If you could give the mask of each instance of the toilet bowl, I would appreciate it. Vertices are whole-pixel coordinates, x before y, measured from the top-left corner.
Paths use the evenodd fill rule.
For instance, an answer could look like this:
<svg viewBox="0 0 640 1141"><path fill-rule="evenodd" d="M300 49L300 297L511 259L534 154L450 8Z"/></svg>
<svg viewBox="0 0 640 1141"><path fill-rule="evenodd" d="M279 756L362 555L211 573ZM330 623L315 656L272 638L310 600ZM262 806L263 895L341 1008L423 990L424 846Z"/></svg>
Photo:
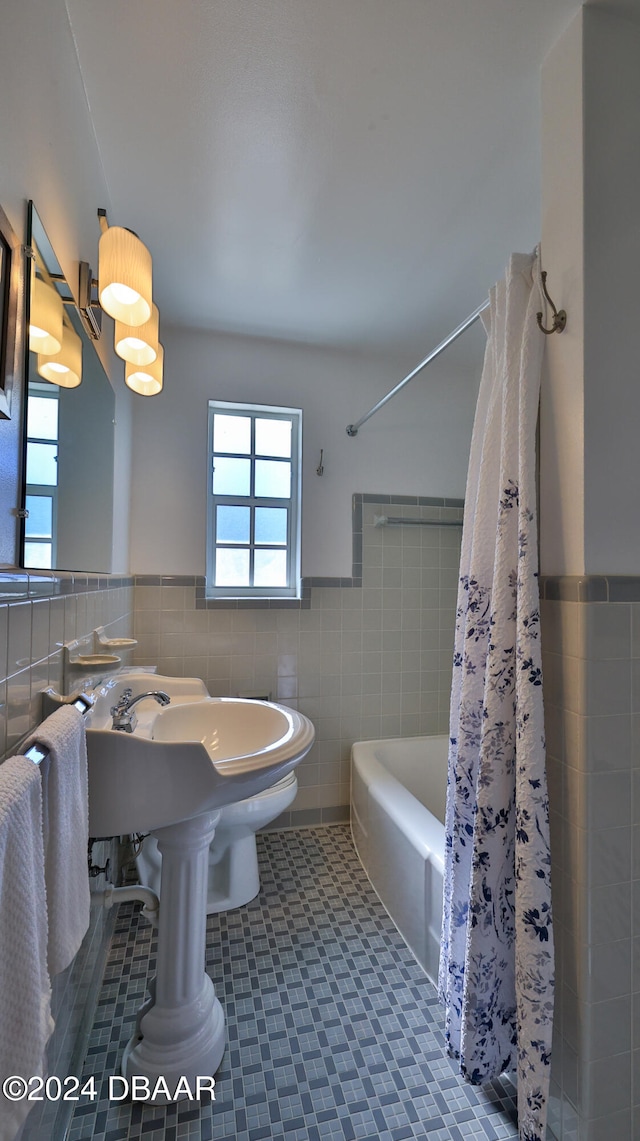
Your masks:
<svg viewBox="0 0 640 1141"><path fill-rule="evenodd" d="M274 820L294 801L297 790L297 775L292 771L271 787L252 797L224 806L220 811L220 817L209 853L209 875L207 909L208 915L245 905L258 894L260 886L255 833ZM161 896L161 879L162 859L155 836L148 834L136 859L140 882Z"/></svg>

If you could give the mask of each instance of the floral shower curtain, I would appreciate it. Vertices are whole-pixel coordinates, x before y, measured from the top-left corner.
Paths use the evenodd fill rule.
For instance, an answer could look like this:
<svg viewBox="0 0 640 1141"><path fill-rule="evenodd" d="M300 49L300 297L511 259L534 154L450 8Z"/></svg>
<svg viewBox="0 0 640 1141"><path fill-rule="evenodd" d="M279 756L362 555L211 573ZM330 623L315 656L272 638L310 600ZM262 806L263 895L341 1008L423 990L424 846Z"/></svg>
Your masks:
<svg viewBox="0 0 640 1141"><path fill-rule="evenodd" d="M506 1071L517 1070L520 1141L544 1141L549 1081L554 981L548 813L543 716L536 519L535 436L544 337L538 329L535 315L540 306L538 253L512 256L505 279L491 291L486 327L488 339L473 432L465 502L451 700L443 921L439 990L445 1009L447 1049L466 1078L477 1085Z"/></svg>

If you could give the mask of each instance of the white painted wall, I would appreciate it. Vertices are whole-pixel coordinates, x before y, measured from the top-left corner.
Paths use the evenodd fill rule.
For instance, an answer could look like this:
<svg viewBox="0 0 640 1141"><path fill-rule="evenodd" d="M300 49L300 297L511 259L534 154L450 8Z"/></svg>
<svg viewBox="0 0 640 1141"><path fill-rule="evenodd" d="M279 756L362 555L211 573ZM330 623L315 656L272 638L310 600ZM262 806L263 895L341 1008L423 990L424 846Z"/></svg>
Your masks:
<svg viewBox="0 0 640 1141"><path fill-rule="evenodd" d="M130 561L129 540L131 483L133 401L130 391L121 379L115 386L114 464L113 483L112 574L128 574ZM118 360L118 371L122 366Z"/></svg>
<svg viewBox="0 0 640 1141"><path fill-rule="evenodd" d="M88 260L96 269L99 232L96 211L99 206L109 207L108 195L69 24L64 0L3 0L0 42L0 202L19 238L25 240L26 200L33 199L66 277L74 288L80 260ZM19 494L19 476L21 392L11 422L0 420L0 562L15 562L15 509ZM117 393L116 453L119 473L125 472L129 462L130 397L122 394L124 370L113 352L108 328L99 350L107 374ZM128 494L124 494L120 479L119 507L114 520L114 570L126 570L128 561Z"/></svg>
<svg viewBox="0 0 640 1141"><path fill-rule="evenodd" d="M480 328L467 331L465 346L453 347L368 422L353 440L346 435L346 425L357 420L419 362L388 360L294 344L165 328L165 389L154 399L135 398L133 437L131 561L133 573L201 574L205 572L207 401L217 399L301 407L303 411L303 479L302 574L308 576L345 576L351 574L351 496L356 491L464 497L469 445L485 338ZM324 452L324 476L316 476L321 448Z"/></svg>
<svg viewBox="0 0 640 1141"><path fill-rule="evenodd" d="M568 316L565 332L547 337L541 390L540 423L540 562L544 574L578 574L584 572L584 341L583 218L582 33L583 15L582 10L546 58L541 73L542 111L542 209L541 260L548 273L549 290L557 305L566 309Z"/></svg>
<svg viewBox="0 0 640 1141"><path fill-rule="evenodd" d="M640 49L640 10L633 22L608 12L589 8L584 13L585 293L584 325L585 379L585 569L587 573L640 574L640 531L638 505L640 491L638 430L640 423Z"/></svg>
<svg viewBox="0 0 640 1141"><path fill-rule="evenodd" d="M585 6L548 56L542 72L543 110L542 120L543 194L542 254L552 294L568 313L567 331L549 339L541 408L541 570L547 574L638 574L640 567L640 528L638 520L638 426L640 419L640 356L638 339L640 292L640 23L614 11Z"/></svg>

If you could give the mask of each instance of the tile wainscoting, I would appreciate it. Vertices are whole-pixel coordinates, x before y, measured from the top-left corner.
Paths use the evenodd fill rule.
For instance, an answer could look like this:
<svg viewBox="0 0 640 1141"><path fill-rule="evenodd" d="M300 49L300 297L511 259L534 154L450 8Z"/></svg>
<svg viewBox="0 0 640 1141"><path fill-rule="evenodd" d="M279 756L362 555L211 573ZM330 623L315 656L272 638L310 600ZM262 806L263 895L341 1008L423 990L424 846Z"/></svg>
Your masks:
<svg viewBox="0 0 640 1141"><path fill-rule="evenodd" d="M157 665L160 672L203 677L213 695L264 694L309 714L319 734L311 754L298 769L300 789L292 812L284 814L272 827L340 822L348 818L350 749L357 738L446 732L459 556L460 528L423 526L375 527L374 516L383 514L448 521L462 518L461 501L380 495L354 496L353 573L349 578L306 580L301 600L268 606L204 601L203 579L143 576L128 578L67 573L0 573L0 757L8 756L42 718L40 692L47 686L62 688L62 644L89 637L96 626L104 626L109 636L136 637L135 663ZM76 961L53 982L56 1028L49 1047L49 1072L62 1078L75 1072L112 928L112 916L94 905L90 929ZM28 1118L20 1141L61 1134L66 1123L48 1106ZM96 848L96 862L104 863L104 854Z"/></svg>
<svg viewBox="0 0 640 1141"><path fill-rule="evenodd" d="M109 637L130 637L133 625L133 579L114 576L53 572L41 575L30 572L12 574L0 572L0 759L10 755L18 744L41 720L41 693L48 685L62 691L62 644L77 639L89 638L96 626L104 626Z"/></svg>
<svg viewBox="0 0 640 1141"><path fill-rule="evenodd" d="M0 572L0 759L13 754L21 740L42 721L41 692L48 684L60 691L62 683L62 643L89 637L96 626L103 625L110 636L130 636L133 627L133 579L123 577L64 573ZM89 928L80 950L67 969L53 979L52 1006L56 1026L48 1047L48 1073L61 1079L80 1072L115 917L99 904L92 904ZM19 1136L20 1141L37 1141L44 1137L63 1137L74 1103L45 1101L30 1113ZM94 846L94 861L103 867L110 853L112 874L117 876L112 845L102 841ZM104 886L105 877L101 875L91 881L94 891Z"/></svg>
<svg viewBox="0 0 640 1141"><path fill-rule="evenodd" d="M446 731L460 533L457 528L374 527L374 515L387 514L429 517L460 506L363 495L360 500L361 585L308 583L307 604L291 607L196 606L201 581L170 578L152 580L80 575L0 575L0 754L8 755L40 719L39 693L46 684L61 685L61 643L89 635L98 624L114 635L139 637L137 660L170 673L203 676L214 694L262 691L311 715L319 731L314 750L299 770L301 787L294 815L280 824L339 820L348 802L349 750L354 739ZM558 986L551 1127L561 1141L629 1141L640 1129L640 578L541 578L542 618ZM57 1036L52 1042L53 1071L70 1064L70 1028L77 1027L90 979L99 975L108 931L103 915L94 912L82 959L56 982Z"/></svg>
<svg viewBox="0 0 640 1141"><path fill-rule="evenodd" d="M359 739L447 732L461 528L449 526L375 526L374 517L386 515L448 523L462 520L461 500L366 494L353 497L353 570L351 578L305 580L302 599L255 603L232 600L204 600L204 578L135 576L135 663L157 664L160 673L203 677L212 696L264 695L307 714L316 726L317 738L312 750L298 768L299 791L291 811L274 822L273 828L335 822L348 817L351 744Z"/></svg>
<svg viewBox="0 0 640 1141"><path fill-rule="evenodd" d="M551 1128L562 1141L623 1141L640 1136L640 756L640 578L598 576L541 579L544 682L551 826L557 983Z"/></svg>

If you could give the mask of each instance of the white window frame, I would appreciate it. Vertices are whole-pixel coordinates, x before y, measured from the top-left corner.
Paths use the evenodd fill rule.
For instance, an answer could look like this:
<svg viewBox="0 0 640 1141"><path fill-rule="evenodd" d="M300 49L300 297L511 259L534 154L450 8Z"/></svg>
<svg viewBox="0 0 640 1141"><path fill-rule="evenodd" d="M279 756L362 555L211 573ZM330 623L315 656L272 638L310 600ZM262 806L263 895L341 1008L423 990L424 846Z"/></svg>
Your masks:
<svg viewBox="0 0 640 1141"><path fill-rule="evenodd" d="M300 544L302 413L300 409L268 405L250 404L212 400L208 404L208 444L206 594L208 598L264 599L269 598L300 598ZM253 527L255 506L288 508L287 544L287 585L282 587L266 586L215 586L215 572L216 552L218 547L248 549L250 553L250 577L253 577L253 561L256 548ZM214 452L213 445L213 422L216 413L226 416L251 417L251 452L241 457L251 460L251 483L249 496L214 495L213 489ZM284 457L264 456L255 450L255 419L279 419L291 422L291 494L288 499L259 497L254 494L255 466L256 458L281 459ZM246 506L251 508L250 544L216 543L216 512L219 505ZM221 455L239 458L236 453L216 453Z"/></svg>
<svg viewBox="0 0 640 1141"><path fill-rule="evenodd" d="M58 503L58 481L55 485L27 483L25 489L25 503L27 495L51 500L52 524L52 533L51 538L35 536L26 535L27 526L25 522L24 548L29 544L41 546L50 545L51 549L51 558L49 566L45 568L38 567L38 569L51 569L56 567L57 559L57 525ZM58 417L60 412L59 389L51 384L32 381L29 385L29 393L34 396L58 400ZM58 435L55 439L27 436L27 450L30 443L50 445L57 445L59 441L59 419L58 421Z"/></svg>

